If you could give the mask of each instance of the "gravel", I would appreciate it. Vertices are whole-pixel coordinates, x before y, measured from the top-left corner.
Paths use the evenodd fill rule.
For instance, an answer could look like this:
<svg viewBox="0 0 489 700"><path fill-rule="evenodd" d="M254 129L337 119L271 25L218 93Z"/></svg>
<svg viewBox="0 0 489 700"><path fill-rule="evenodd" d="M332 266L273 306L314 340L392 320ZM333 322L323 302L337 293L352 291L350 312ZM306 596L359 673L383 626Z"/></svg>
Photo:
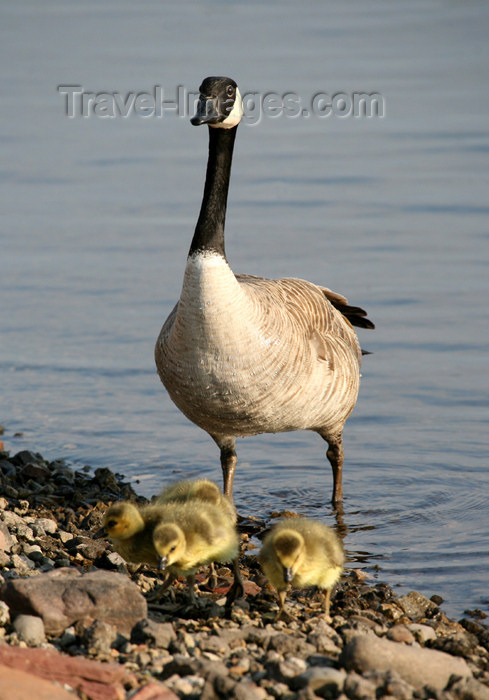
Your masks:
<svg viewBox="0 0 489 700"><path fill-rule="evenodd" d="M123 499L145 502L121 476L106 469L74 470L60 460L49 462L37 453L25 450L13 456L0 451L0 678L19 681L20 658L42 648L52 661L35 673L64 686L59 674L64 660L84 658L87 665L77 686L64 688L73 698L154 700L230 698L248 700L287 700L391 698L402 700L489 700L489 631L481 611L468 611L462 621L449 620L439 606L442 601L437 595L429 599L414 591L398 598L387 584L367 581L363 572L347 568L336 589L331 606L332 624L325 623L315 591L293 590L287 601L294 618L289 622L274 622L278 608L275 595L259 568L252 539L261 538L272 520L246 519L241 523L241 563L247 596L226 618L223 602L233 576L227 567L218 568L218 589L208 589L204 570L199 578L199 605L188 606L185 580L178 581L163 594L159 573L146 566L133 567L112 550L109 542L92 537L101 524L104 511L112 502ZM59 610L54 624L45 610ZM33 588L44 602L42 606L30 592ZM34 673L32 664L24 668L23 675Z"/></svg>

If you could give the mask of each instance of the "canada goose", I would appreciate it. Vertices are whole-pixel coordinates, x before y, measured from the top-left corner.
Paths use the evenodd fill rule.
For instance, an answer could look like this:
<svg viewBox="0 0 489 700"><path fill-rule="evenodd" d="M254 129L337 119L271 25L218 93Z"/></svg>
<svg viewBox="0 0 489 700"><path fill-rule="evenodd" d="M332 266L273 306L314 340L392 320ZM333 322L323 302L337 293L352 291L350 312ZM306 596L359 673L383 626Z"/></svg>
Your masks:
<svg viewBox="0 0 489 700"><path fill-rule="evenodd" d="M343 296L304 280L289 278L274 280L233 273L225 256L224 229L232 157L237 128L243 112L241 96L234 80L226 77L208 77L201 84L197 115L190 120L193 125L207 124L209 128L209 153L202 205L189 251L180 298L164 324L156 344L155 356L158 373L172 400L188 418L210 434L219 447L225 493L232 501L232 486L237 460L234 440L239 436L299 430L315 430L328 444L327 455L333 470L333 504L342 501L343 425L355 406L359 387L361 350L353 325L374 328L362 308L349 306Z"/></svg>
<svg viewBox="0 0 489 700"><path fill-rule="evenodd" d="M215 483L206 479L201 479L197 480L185 480L177 482L165 488L162 492L153 502L153 504L163 504L171 502L175 502L184 503L195 500L203 501L214 505L221 508L232 521L236 522L237 518L236 511L232 503L227 496L223 494Z"/></svg>
<svg viewBox="0 0 489 700"><path fill-rule="evenodd" d="M200 566L214 562L233 562L235 581L228 594L228 603L244 593L244 590L238 566L239 538L233 521L218 506L202 501L194 500L184 503L170 502L161 508L165 510L165 516L154 528L152 537L154 549L158 558L158 568L163 571L168 571L173 577L182 575L187 578L190 598L195 601L194 585L195 581L195 572Z"/></svg>
<svg viewBox="0 0 489 700"><path fill-rule="evenodd" d="M284 607L287 590L290 585L298 587L316 586L324 590L323 608L325 617L329 622L330 595L332 588L339 578L343 569L344 557L342 545L333 530L319 522L305 518L286 518L273 527L264 540L258 558L264 573L277 590L279 598L280 608L277 619L284 615Z"/></svg>

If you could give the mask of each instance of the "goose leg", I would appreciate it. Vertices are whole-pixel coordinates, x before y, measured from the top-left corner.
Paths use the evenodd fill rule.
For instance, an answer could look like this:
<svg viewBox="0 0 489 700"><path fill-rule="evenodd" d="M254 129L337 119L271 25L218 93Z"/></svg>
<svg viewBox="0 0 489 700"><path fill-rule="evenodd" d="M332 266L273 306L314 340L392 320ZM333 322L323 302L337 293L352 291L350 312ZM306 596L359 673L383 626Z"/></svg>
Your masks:
<svg viewBox="0 0 489 700"><path fill-rule="evenodd" d="M342 432L334 436L328 435L329 436L321 435L328 443L327 457L331 465L333 474L333 485L332 504L335 506L341 503L343 498L342 475L343 460L344 456L342 438Z"/></svg>
<svg viewBox="0 0 489 700"><path fill-rule="evenodd" d="M235 449L235 439L212 436L220 449L220 458L223 475L223 490L225 495L233 502L233 483L237 462L237 457Z"/></svg>

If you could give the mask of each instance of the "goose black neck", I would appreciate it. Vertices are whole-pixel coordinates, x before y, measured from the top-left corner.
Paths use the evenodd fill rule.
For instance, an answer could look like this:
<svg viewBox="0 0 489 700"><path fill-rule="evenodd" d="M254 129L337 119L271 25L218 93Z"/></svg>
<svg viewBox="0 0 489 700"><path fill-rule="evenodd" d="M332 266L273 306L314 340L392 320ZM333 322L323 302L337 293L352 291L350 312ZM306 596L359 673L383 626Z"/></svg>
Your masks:
<svg viewBox="0 0 489 700"><path fill-rule="evenodd" d="M225 217L233 151L237 126L228 129L208 127L209 131L209 150L205 185L201 209L190 248L189 255L199 252L211 251L216 252L225 257L224 238Z"/></svg>

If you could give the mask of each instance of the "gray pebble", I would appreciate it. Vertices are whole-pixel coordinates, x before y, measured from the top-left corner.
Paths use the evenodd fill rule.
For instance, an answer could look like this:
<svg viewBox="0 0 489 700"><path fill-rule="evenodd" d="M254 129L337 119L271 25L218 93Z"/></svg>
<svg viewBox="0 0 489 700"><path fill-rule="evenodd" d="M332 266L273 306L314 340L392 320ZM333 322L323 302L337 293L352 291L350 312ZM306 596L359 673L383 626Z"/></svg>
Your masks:
<svg viewBox="0 0 489 700"><path fill-rule="evenodd" d="M31 570L35 569L35 563L28 557L24 554L13 554L11 558L11 566L20 573L24 574Z"/></svg>
<svg viewBox="0 0 489 700"><path fill-rule="evenodd" d="M39 617L31 615L25 615L21 614L16 617L13 626L20 640L25 642L30 646L38 646L46 641L44 625L43 620Z"/></svg>
<svg viewBox="0 0 489 700"><path fill-rule="evenodd" d="M409 627L408 628L419 643L423 645L429 640L436 638L436 634L434 629L430 626L417 623L413 623L406 626Z"/></svg>
<svg viewBox="0 0 489 700"><path fill-rule="evenodd" d="M8 605L3 601L0 601L0 626L4 627L6 625L10 622L10 614Z"/></svg>
<svg viewBox="0 0 489 700"><path fill-rule="evenodd" d="M48 518L35 518L35 524L38 528L42 528L45 534L53 534L58 530L58 526L55 520Z"/></svg>

